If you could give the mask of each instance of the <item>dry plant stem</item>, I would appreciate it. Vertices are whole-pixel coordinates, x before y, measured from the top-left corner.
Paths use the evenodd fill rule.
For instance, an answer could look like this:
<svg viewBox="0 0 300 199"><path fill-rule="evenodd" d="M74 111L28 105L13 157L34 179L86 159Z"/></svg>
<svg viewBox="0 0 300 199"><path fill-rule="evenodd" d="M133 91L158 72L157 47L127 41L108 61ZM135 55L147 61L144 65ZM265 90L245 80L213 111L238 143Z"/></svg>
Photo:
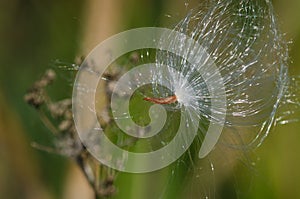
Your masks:
<svg viewBox="0 0 300 199"><path fill-rule="evenodd" d="M98 1L90 1L86 4L85 13L85 26L83 34L83 41L81 47L80 54L87 54L95 46L100 42L107 38L115 33L119 32L120 28L118 24L123 24L119 23L124 18L122 14L123 8L122 3L113 1L105 1L102 0ZM107 184L106 180L101 173L106 173L105 168L98 164L99 165L94 167L94 175L95 181L91 184L94 189L95 197L97 199L104 198L108 198L109 196L108 194L112 195L113 193L111 192L113 186L108 186L108 189L111 189L110 191L102 190L105 189L104 184ZM107 108L103 105L107 104L106 99L101 99L99 107L96 109L101 110ZM104 121L107 125L110 121ZM81 164L82 171L84 168L82 164Z"/></svg>
<svg viewBox="0 0 300 199"><path fill-rule="evenodd" d="M113 184L115 175L98 163L89 153L82 144L77 134L72 116L71 103L71 99L66 99L55 102L52 102L51 98L47 95L46 87L54 81L55 77L55 72L51 69L46 71L44 75L38 80L37 80L24 96L24 100L38 111L40 117L45 126L51 131L55 138L55 148L44 146L34 142L32 146L38 149L48 152L66 156L73 159L80 168L93 189L97 199L110 197L116 192ZM53 122L58 121L57 125Z"/></svg>
<svg viewBox="0 0 300 199"><path fill-rule="evenodd" d="M57 136L58 134L59 136L59 131L57 129L54 125L45 114L43 111L39 110L38 111L40 118L44 124L53 134Z"/></svg>

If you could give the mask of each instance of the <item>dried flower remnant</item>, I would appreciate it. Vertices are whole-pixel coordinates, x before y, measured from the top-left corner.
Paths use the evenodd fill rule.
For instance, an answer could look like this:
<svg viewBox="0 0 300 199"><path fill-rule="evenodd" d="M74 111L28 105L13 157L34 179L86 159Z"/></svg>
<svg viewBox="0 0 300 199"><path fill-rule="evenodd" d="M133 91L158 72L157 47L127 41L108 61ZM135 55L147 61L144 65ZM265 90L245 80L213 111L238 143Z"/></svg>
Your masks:
<svg viewBox="0 0 300 199"><path fill-rule="evenodd" d="M29 90L24 97L24 100L29 104L35 107L36 108L38 108L45 103L45 93L44 88L50 84L54 81L56 75L54 71L50 69L45 72L45 73L41 78L41 79L35 82L31 89L29 89Z"/></svg>
<svg viewBox="0 0 300 199"><path fill-rule="evenodd" d="M46 87L55 81L56 74L53 69L48 69L42 77L34 83L32 87L27 92L24 97L24 100L38 111L41 119L48 129L54 134L55 138L54 148L41 145L35 142L32 143L32 146L41 150L66 156L73 159L78 165L95 191L95 195L100 198L112 196L116 191L114 184L115 172L108 168L102 165L91 156L81 142L76 131L72 114L72 100L67 98L56 102L52 101L47 92Z"/></svg>

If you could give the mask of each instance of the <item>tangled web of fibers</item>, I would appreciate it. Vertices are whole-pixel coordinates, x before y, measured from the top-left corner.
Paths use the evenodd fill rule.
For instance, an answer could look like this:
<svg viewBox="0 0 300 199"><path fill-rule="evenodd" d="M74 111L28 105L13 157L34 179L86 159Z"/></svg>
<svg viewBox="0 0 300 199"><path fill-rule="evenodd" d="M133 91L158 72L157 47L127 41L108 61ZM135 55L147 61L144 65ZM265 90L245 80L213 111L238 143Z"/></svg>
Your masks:
<svg viewBox="0 0 300 199"><path fill-rule="evenodd" d="M165 92L156 86L167 80L172 87L171 92L177 96L179 107L189 107L188 111L196 112L190 116L201 121L210 120L218 123L221 118L225 118L223 130L224 137L223 141L233 147L254 148L261 144L268 134L276 119L276 113L287 90L289 81L287 64L288 60L288 49L282 35L278 30L271 1L265 0L228 0L226 1L211 1L201 4L199 9L192 11L175 27L174 31L182 33L196 41L200 48L192 44L184 45L185 41L181 38L172 38L172 35L165 35L161 45L168 45L175 53L159 51L156 56L156 76L153 86L153 91L157 97L167 97ZM225 92L211 95L211 91L203 77L203 75L224 86ZM226 108L216 107L211 106L212 100L219 101L226 99ZM197 66L188 62L189 57L199 60ZM213 65L217 66L218 74L206 69ZM162 65L169 65L169 71L162 70ZM234 134L241 138L239 142L229 134ZM199 130L202 134L206 131L200 125ZM177 56L184 54L187 59ZM175 71L179 71L180 75L176 75ZM219 73L222 78L216 78Z"/></svg>

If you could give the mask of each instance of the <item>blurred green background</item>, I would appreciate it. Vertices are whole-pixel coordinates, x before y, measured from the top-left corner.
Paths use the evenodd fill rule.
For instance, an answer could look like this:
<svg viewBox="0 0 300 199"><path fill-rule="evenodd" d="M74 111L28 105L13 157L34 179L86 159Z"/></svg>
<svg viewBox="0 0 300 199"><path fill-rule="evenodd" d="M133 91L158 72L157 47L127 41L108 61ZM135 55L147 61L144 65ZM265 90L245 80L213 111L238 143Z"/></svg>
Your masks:
<svg viewBox="0 0 300 199"><path fill-rule="evenodd" d="M48 129L42 124L37 113L23 101L23 96L32 83L48 68L53 66L54 61L58 59L64 62L72 63L76 56L86 54L97 44L106 38L121 31L136 27L151 26L158 26L162 24L172 27L186 12L185 2L180 0L92 0L88 1L70 0L63 1L55 0L50 1L28 0L0 0L0 7L0 199L35 198L43 199L76 198L93 198L91 191L84 178L73 162L64 157L36 150L31 147L31 142L37 142L46 145L51 145L52 136ZM251 191L244 194L242 198L300 198L300 123L294 123L284 126L276 126L262 146L258 148L255 155L260 159L257 163L255 176L251 182ZM292 62L290 68L291 74L295 75L300 74L300 0L274 0L274 5L283 31L287 33L286 37L293 42L290 46L290 54ZM123 174L117 184L119 195L114 198L155 198L155 193L151 196L143 197L143 193L151 193L151 189L158 190L168 187L160 180L162 175L167 175L166 171L148 174L148 176ZM58 99L71 95L71 82L61 82L50 92ZM152 187L143 187L142 178L151 179L157 183ZM198 5L196 1L190 0L188 6ZM234 175L243 177L243 172L236 171Z"/></svg>

